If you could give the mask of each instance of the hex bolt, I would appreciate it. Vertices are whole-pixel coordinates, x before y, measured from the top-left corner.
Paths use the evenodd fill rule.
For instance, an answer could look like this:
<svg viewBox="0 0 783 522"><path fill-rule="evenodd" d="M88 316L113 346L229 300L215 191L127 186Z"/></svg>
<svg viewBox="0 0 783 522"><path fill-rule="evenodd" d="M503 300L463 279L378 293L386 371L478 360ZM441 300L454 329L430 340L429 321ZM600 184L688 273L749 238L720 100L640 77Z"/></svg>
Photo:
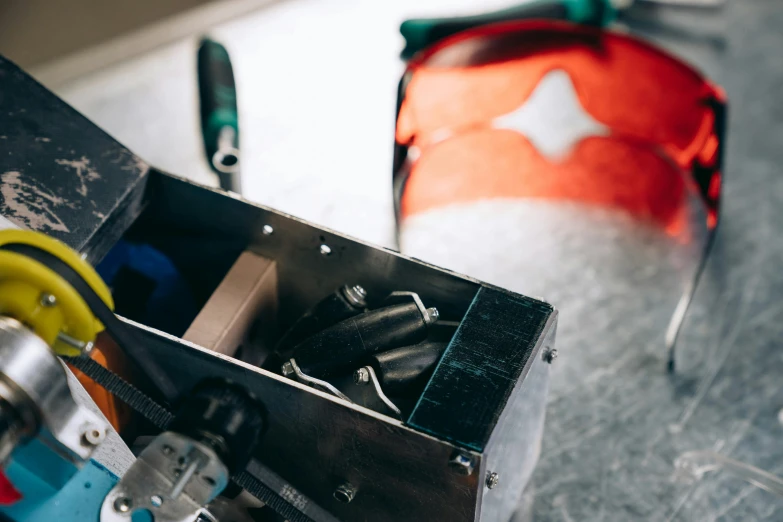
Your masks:
<svg viewBox="0 0 783 522"><path fill-rule="evenodd" d="M90 427L85 430L82 434L82 439L84 444L91 446L96 446L100 444L105 438L105 431L95 428Z"/></svg>
<svg viewBox="0 0 783 522"><path fill-rule="evenodd" d="M554 349L548 349L543 352L542 357L545 362L549 364L551 364L556 360L558 356L558 352L557 349L552 348Z"/></svg>
<svg viewBox="0 0 783 522"><path fill-rule="evenodd" d="M281 368L281 372L283 376L289 377L295 373L293 366L290 361L284 363Z"/></svg>
<svg viewBox="0 0 783 522"><path fill-rule="evenodd" d="M331 255L332 251L332 250L329 246L325 244L321 244L320 249L320 253L325 256L327 256Z"/></svg>
<svg viewBox="0 0 783 522"><path fill-rule="evenodd" d="M54 307L57 303L57 297L52 294L48 293L44 293L41 295L40 302L41 306L46 307Z"/></svg>
<svg viewBox="0 0 783 522"><path fill-rule="evenodd" d="M350 503L354 499L356 492L356 488L348 483L344 483L336 488L333 494L335 499L342 503Z"/></svg>
<svg viewBox="0 0 783 522"><path fill-rule="evenodd" d="M356 370L353 375L353 379L355 384L360 385L364 385L370 383L370 376L369 371L363 367Z"/></svg>
<svg viewBox="0 0 783 522"><path fill-rule="evenodd" d="M486 485L489 490L494 489L499 483L499 474L495 472L488 472L486 478Z"/></svg>
<svg viewBox="0 0 783 522"><path fill-rule="evenodd" d="M267 224L268 225L264 225L262 229L262 233L267 236L273 235L274 231L273 227Z"/></svg>
<svg viewBox="0 0 783 522"><path fill-rule="evenodd" d="M130 498L126 497L119 497L114 501L113 506L114 510L121 513L125 513L129 512L132 506L132 502Z"/></svg>
<svg viewBox="0 0 783 522"><path fill-rule="evenodd" d="M427 308L426 311L427 316L425 320L428 324L436 323L439 318L439 312L437 308L431 307L432 308Z"/></svg>
<svg viewBox="0 0 783 522"><path fill-rule="evenodd" d="M453 456L449 462L449 466L455 471L461 475L468 476L472 474L473 470L473 459L469 455L458 453Z"/></svg>
<svg viewBox="0 0 783 522"><path fill-rule="evenodd" d="M352 304L356 306L363 307L367 306L366 300L367 292L362 286L358 285L348 286L346 285L343 289L343 293L347 300Z"/></svg>

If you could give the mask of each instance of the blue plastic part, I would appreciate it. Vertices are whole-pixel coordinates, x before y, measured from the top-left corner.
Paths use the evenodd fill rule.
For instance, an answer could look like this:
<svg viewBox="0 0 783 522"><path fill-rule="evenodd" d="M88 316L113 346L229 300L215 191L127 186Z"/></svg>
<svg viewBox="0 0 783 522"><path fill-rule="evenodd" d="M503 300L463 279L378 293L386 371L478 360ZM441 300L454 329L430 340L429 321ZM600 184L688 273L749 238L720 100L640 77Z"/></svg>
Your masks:
<svg viewBox="0 0 783 522"><path fill-rule="evenodd" d="M127 316L131 319L139 321L147 325L175 335L182 335L187 329L198 312L197 306L189 286L180 272L171 260L165 254L149 245L135 243L125 240L119 240L95 269L117 297L115 284L124 269L143 275L154 287L143 307L139 312L142 316ZM116 302L117 312L123 316L122 303Z"/></svg>
<svg viewBox="0 0 783 522"><path fill-rule="evenodd" d="M0 507L0 517L5 516L16 522L99 522L100 510L104 498L118 481L118 477L92 459L60 490L55 489L19 464L12 460L4 471L9 479L22 494L24 498L13 505Z"/></svg>

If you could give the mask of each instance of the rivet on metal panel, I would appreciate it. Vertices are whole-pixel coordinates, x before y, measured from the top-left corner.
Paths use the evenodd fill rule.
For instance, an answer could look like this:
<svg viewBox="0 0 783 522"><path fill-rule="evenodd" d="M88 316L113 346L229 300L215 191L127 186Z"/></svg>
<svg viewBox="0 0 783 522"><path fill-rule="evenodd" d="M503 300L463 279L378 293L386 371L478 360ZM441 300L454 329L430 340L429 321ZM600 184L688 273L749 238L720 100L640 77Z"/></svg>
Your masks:
<svg viewBox="0 0 783 522"><path fill-rule="evenodd" d="M499 483L499 474L495 472L488 472L486 479L486 484L487 488L491 490L492 489L496 487Z"/></svg>
<svg viewBox="0 0 783 522"><path fill-rule="evenodd" d="M320 248L320 252L322 255L327 256L331 255L332 251L330 247L329 246L325 244L321 244Z"/></svg>
<svg viewBox="0 0 783 522"><path fill-rule="evenodd" d="M264 225L262 229L262 233L267 236L273 235L274 231L273 227L267 224L268 225Z"/></svg>
<svg viewBox="0 0 783 522"><path fill-rule="evenodd" d="M542 358L545 362L550 364L554 362L557 358L558 357L558 353L557 349L547 349L543 351Z"/></svg>
<svg viewBox="0 0 783 522"><path fill-rule="evenodd" d="M469 455L458 453L453 456L449 462L449 465L453 470L462 475L468 476L472 474L474 465L473 464L473 460Z"/></svg>
<svg viewBox="0 0 783 522"><path fill-rule="evenodd" d="M349 483L345 483L337 487L333 494L334 498L340 502L347 504L351 502L355 496L356 492L356 488Z"/></svg>
<svg viewBox="0 0 783 522"><path fill-rule="evenodd" d="M52 294L46 293L42 293L40 300L40 304L45 307L52 307L56 305L57 301L56 297Z"/></svg>

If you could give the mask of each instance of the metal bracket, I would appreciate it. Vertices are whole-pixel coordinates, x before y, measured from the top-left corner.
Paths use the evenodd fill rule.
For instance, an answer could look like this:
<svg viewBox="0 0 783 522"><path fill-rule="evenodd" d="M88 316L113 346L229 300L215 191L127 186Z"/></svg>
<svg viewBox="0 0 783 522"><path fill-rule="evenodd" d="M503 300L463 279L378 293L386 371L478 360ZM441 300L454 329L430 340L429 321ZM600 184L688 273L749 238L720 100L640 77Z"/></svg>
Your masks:
<svg viewBox="0 0 783 522"><path fill-rule="evenodd" d="M0 316L0 396L20 420L21 424L12 429L13 437L6 437L0 445L0 460L5 460L13 451L13 458L21 465L29 469L35 469L38 477L58 489L62 487L90 457L94 451L103 441L109 428L108 423L85 406L76 402L69 386L65 366L43 340L16 320ZM35 435L35 443L17 447L17 442L31 435ZM42 452L52 455L45 470L37 465L46 456Z"/></svg>
<svg viewBox="0 0 783 522"><path fill-rule="evenodd" d="M414 302L421 313L426 324L429 325L437 321L439 317L439 313L437 308L426 308L423 303L420 297L417 293L408 291L395 291L388 295L384 300L385 304L390 305L403 303L411 301Z"/></svg>
<svg viewBox="0 0 783 522"><path fill-rule="evenodd" d="M100 522L130 522L134 512L148 511L156 522L192 522L206 513L204 507L216 497L228 484L228 470L211 448L188 437L172 432L164 432L153 440L118 483L105 498L101 508Z"/></svg>
<svg viewBox="0 0 783 522"><path fill-rule="evenodd" d="M296 377L299 381L323 390L340 398L349 402L353 402L348 397L327 381L321 380L307 375L303 373L293 357L289 362L289 363Z"/></svg>
<svg viewBox="0 0 783 522"><path fill-rule="evenodd" d="M361 368L368 373L370 381L372 384L378 398L401 419L402 415L401 411L385 394L374 370L371 365Z"/></svg>

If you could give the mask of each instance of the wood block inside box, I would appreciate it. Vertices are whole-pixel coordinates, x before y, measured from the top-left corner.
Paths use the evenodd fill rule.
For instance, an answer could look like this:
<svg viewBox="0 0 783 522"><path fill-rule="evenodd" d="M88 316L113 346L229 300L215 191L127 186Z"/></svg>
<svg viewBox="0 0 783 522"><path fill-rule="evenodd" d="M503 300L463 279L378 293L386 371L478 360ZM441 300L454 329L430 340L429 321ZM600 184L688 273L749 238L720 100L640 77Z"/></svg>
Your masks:
<svg viewBox="0 0 783 522"><path fill-rule="evenodd" d="M197 344L203 347L226 355L233 356L246 339L249 331L256 321L271 325L276 322L277 302L277 274L275 262L247 251L241 254L183 336L184 340Z"/></svg>

